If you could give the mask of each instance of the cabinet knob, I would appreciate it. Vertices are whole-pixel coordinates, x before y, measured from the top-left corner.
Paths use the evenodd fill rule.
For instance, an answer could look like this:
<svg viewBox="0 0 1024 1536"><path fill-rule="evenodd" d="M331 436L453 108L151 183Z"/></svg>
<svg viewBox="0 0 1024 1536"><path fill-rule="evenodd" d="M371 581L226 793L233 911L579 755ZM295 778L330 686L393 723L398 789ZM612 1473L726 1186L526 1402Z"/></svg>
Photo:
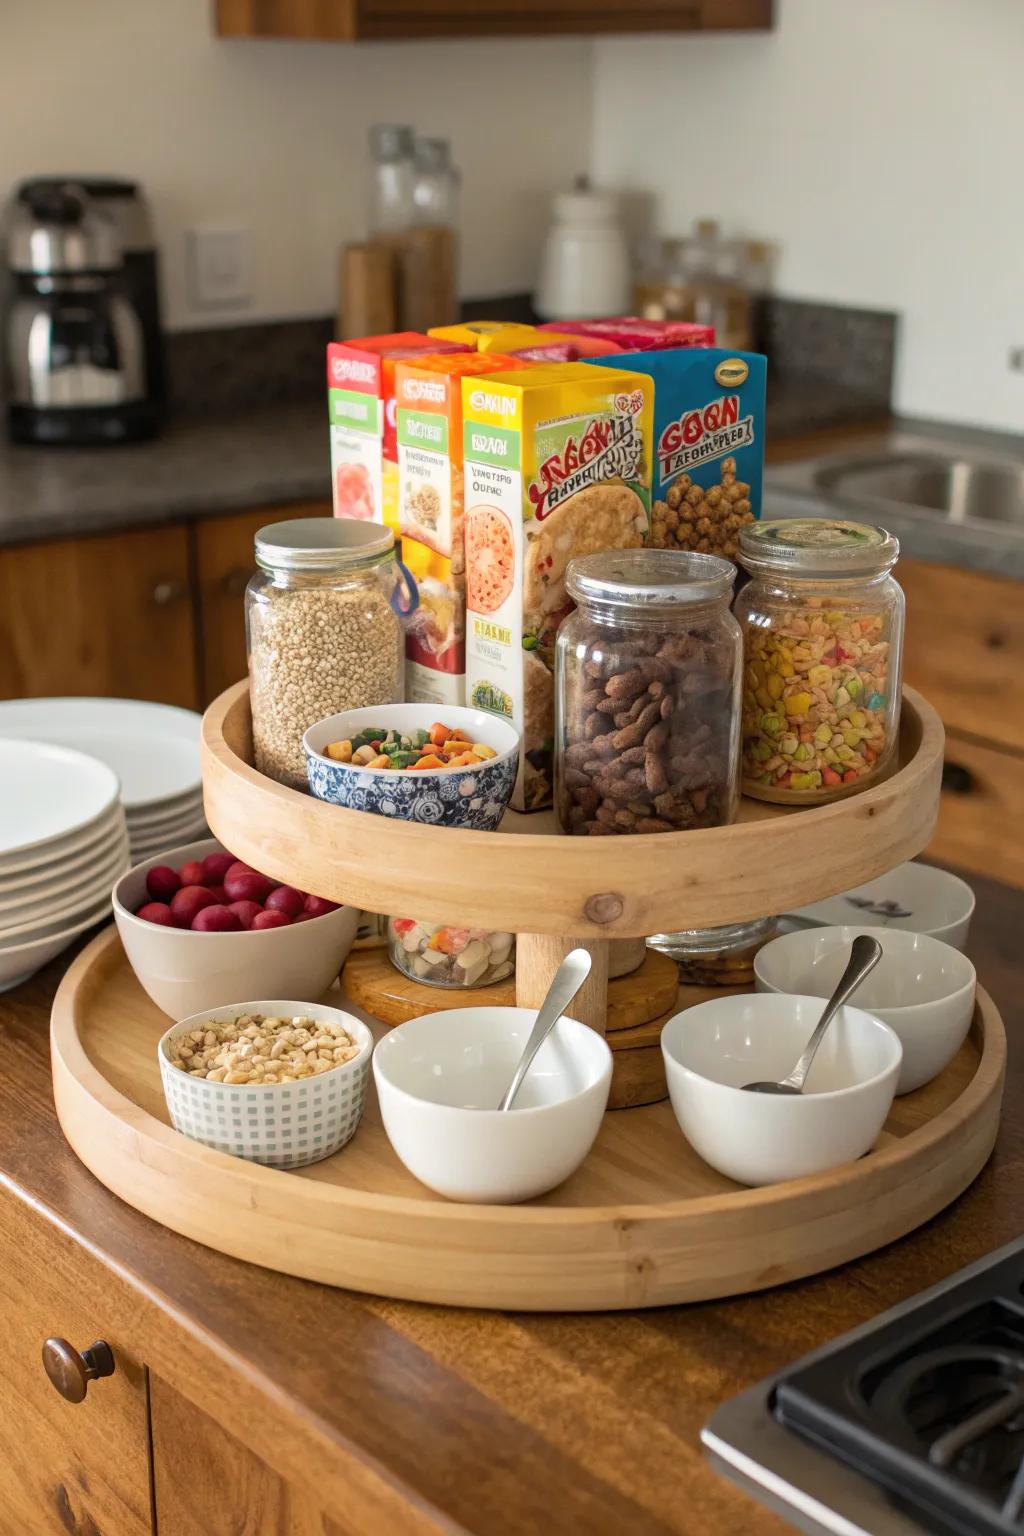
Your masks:
<svg viewBox="0 0 1024 1536"><path fill-rule="evenodd" d="M227 573L222 580L222 589L225 595L233 597L241 597L245 593L251 574L248 570L241 568L235 568Z"/></svg>
<svg viewBox="0 0 1024 1536"><path fill-rule="evenodd" d="M106 1342L99 1340L80 1353L65 1339L51 1336L42 1346L42 1359L45 1371L52 1385L66 1401L76 1404L83 1401L90 1381L112 1375L116 1369L112 1350Z"/></svg>
<svg viewBox="0 0 1024 1536"><path fill-rule="evenodd" d="M168 579L157 582L153 589L152 600L155 605L163 607L181 600L186 594L186 587L184 582L178 579Z"/></svg>
<svg viewBox="0 0 1024 1536"><path fill-rule="evenodd" d="M960 764L947 761L943 766L941 786L942 790L958 795L965 795L974 791L977 787L977 781L970 769Z"/></svg>

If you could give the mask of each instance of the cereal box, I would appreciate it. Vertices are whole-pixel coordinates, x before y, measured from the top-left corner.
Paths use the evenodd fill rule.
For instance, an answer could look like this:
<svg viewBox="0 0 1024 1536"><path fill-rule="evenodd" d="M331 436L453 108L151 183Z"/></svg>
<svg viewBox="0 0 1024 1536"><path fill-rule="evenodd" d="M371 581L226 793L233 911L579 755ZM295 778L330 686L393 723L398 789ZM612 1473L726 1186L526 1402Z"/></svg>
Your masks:
<svg viewBox="0 0 1024 1536"><path fill-rule="evenodd" d="M657 320L634 316L625 316L599 320L545 322L539 329L564 335L587 337L614 342L622 353L658 349L712 346L715 340L714 327L692 322Z"/></svg>
<svg viewBox="0 0 1024 1536"><path fill-rule="evenodd" d="M520 373L463 380L465 508L467 703L509 716L523 734L522 760L512 804L519 810L535 810L552 803L554 702L554 642L559 623L573 607L564 587L569 559L606 549L641 547L648 534L653 388L649 375L581 362L536 365Z"/></svg>
<svg viewBox="0 0 1024 1536"><path fill-rule="evenodd" d="M394 394L394 376L396 360L416 355L467 351L465 344L440 342L412 331L327 344L327 372L333 507L335 516L382 522L397 527L397 454Z"/></svg>
<svg viewBox="0 0 1024 1536"><path fill-rule="evenodd" d="M740 528L761 516L763 482L766 361L763 355L710 348L627 354L617 361L624 367L649 375L654 385L654 450L652 500L651 543L656 547L712 553L735 559Z"/></svg>
<svg viewBox="0 0 1024 1536"><path fill-rule="evenodd" d="M417 582L420 600L406 627L406 696L410 701L462 705L465 701L465 575L463 529L463 484L462 377L513 371L525 365L501 354L464 351L454 355L428 355L397 363L395 374L398 476L398 524L404 560Z"/></svg>
<svg viewBox="0 0 1024 1536"><path fill-rule="evenodd" d="M492 321L483 320L431 328L428 333L431 338L447 342L464 344L480 352L496 352L507 354L519 348L538 342L538 328L532 325L518 322Z"/></svg>

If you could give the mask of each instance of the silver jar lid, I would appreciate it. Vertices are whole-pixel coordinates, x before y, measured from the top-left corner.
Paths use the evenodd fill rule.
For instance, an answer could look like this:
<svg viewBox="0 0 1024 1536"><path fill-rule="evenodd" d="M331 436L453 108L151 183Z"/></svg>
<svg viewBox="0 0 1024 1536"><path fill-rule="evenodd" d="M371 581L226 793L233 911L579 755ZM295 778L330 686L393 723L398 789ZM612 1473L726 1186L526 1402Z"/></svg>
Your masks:
<svg viewBox="0 0 1024 1536"><path fill-rule="evenodd" d="M796 576L848 577L881 573L895 564L899 553L899 543L896 537L883 528L841 519L801 518L763 521L746 526L740 531L738 559L750 572L771 572Z"/></svg>
<svg viewBox="0 0 1024 1536"><path fill-rule="evenodd" d="M594 603L649 612L669 611L687 605L727 600L731 594L736 572L730 561L707 554L646 548L603 552L571 560L567 571L566 584L568 593L578 603Z"/></svg>
<svg viewBox="0 0 1024 1536"><path fill-rule="evenodd" d="M394 554L394 534L388 527L375 523L334 517L315 517L275 523L259 530L255 537L255 555L258 566L268 571L281 570L312 572L339 571L374 565Z"/></svg>

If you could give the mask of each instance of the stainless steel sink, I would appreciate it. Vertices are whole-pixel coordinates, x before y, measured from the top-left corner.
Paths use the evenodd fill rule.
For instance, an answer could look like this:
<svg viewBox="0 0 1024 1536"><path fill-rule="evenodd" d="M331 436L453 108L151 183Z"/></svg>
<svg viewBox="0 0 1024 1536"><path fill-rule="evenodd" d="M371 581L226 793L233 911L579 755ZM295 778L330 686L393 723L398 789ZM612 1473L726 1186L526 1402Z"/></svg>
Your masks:
<svg viewBox="0 0 1024 1536"><path fill-rule="evenodd" d="M860 456L844 461L833 460L815 470L814 485L824 494L851 502L896 504L935 513L952 523L975 522L1006 524L1024 528L1024 466L979 462L964 458L952 458L932 453L892 453L870 458Z"/></svg>

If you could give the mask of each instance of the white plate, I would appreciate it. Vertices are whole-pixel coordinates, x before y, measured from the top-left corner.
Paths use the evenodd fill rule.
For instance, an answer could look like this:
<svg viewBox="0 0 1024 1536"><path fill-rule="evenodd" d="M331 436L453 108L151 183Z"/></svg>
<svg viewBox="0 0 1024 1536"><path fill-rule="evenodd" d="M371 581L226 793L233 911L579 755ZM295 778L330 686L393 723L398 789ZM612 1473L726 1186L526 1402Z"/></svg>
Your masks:
<svg viewBox="0 0 1024 1536"><path fill-rule="evenodd" d="M106 814L82 830L46 844L41 848L22 854L0 856L0 883L23 877L37 878L58 870L65 860L95 853L98 849L126 833L123 808L118 800Z"/></svg>
<svg viewBox="0 0 1024 1536"><path fill-rule="evenodd" d="M0 992L8 991L25 981L68 946L79 935L92 926L101 922L109 915L110 907L109 899L105 898L96 909L62 931L33 941L0 950Z"/></svg>
<svg viewBox="0 0 1024 1536"><path fill-rule="evenodd" d="M28 887L22 886L12 889L0 880L0 929L16 910L29 915L37 908L73 897L98 884L109 866L119 856L128 857L130 849L127 837L121 834L110 839L87 856L77 868L72 869L62 863L42 881Z"/></svg>
<svg viewBox="0 0 1024 1536"><path fill-rule="evenodd" d="M95 908L112 890L113 886L131 865L128 849L119 849L101 869L93 886L22 919L15 913L3 914L12 921L0 925L0 949L5 949L59 931L78 920L82 914Z"/></svg>
<svg viewBox="0 0 1024 1536"><path fill-rule="evenodd" d="M196 821L155 838L140 839L130 838L130 844L134 863L185 844L209 836L209 829L204 819Z"/></svg>
<svg viewBox="0 0 1024 1536"><path fill-rule="evenodd" d="M157 812L148 812L144 815L125 811L130 834L144 835L150 832L157 832L168 826L178 825L185 821L192 819L203 812L203 799L201 793L184 798L181 803Z"/></svg>
<svg viewBox="0 0 1024 1536"><path fill-rule="evenodd" d="M49 743L14 739L0 741L0 855L19 856L43 850L46 846L98 821L121 797L118 776L109 766L83 753Z"/></svg>
<svg viewBox="0 0 1024 1536"><path fill-rule="evenodd" d="M51 889L27 898L22 895L0 900L0 944L7 944L14 936L27 937L29 928L49 924L96 903L130 865L130 849L126 839L109 848L73 881L60 883Z"/></svg>
<svg viewBox="0 0 1024 1536"><path fill-rule="evenodd" d="M200 715L190 710L145 701L75 697L16 700L0 702L0 738L23 737L70 746L93 755L111 767L120 779L125 807L157 806L163 801L194 792L201 783L199 760Z"/></svg>
<svg viewBox="0 0 1024 1536"><path fill-rule="evenodd" d="M0 871L0 907L11 899L20 897L28 902L64 885L76 884L95 867L96 860L105 855L106 850L127 841L124 826L113 819L102 831L82 848L74 849L66 856L51 860L17 874L9 875Z"/></svg>

